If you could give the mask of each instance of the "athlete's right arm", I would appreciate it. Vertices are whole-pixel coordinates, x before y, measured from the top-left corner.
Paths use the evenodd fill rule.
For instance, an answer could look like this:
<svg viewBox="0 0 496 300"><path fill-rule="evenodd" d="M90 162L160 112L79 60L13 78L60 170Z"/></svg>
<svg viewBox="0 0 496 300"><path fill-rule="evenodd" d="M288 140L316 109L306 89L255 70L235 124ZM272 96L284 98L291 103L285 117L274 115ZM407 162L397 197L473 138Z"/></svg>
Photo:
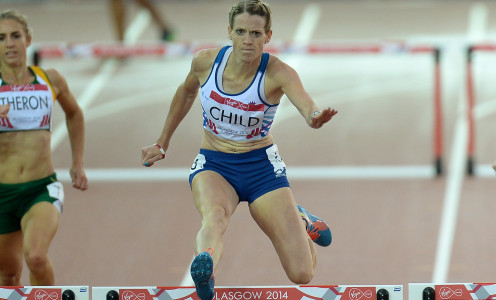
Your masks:
<svg viewBox="0 0 496 300"><path fill-rule="evenodd" d="M198 94L201 83L206 74L207 78L215 57L214 55L212 59L212 50L202 50L195 54L191 64L191 68L185 80L177 89L173 97L161 134L156 143L162 146L165 151L168 149L170 140L173 134L179 125L191 108ZM163 158L162 153L158 147L151 145L142 149L142 165L149 167L155 162Z"/></svg>
<svg viewBox="0 0 496 300"><path fill-rule="evenodd" d="M0 118L6 118L8 117L8 113L10 108L10 105L0 105Z"/></svg>

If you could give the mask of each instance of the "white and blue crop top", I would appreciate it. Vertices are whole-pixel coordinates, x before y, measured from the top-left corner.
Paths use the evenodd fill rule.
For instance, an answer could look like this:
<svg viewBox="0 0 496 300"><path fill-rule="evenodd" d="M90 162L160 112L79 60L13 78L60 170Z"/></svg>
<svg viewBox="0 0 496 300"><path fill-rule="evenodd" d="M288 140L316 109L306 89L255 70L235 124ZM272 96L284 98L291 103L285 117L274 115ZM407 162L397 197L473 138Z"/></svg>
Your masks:
<svg viewBox="0 0 496 300"><path fill-rule="evenodd" d="M263 53L260 65L254 78L248 87L240 93L236 94L230 94L223 91L222 80L223 75L229 56L232 51L232 46L226 46L220 50L215 60L209 76L207 80L201 87L201 101L203 112L203 127L209 132L221 138L234 141L245 141L258 140L268 135L271 126L278 106L267 103L264 91L265 73L269 58L269 53Z"/></svg>

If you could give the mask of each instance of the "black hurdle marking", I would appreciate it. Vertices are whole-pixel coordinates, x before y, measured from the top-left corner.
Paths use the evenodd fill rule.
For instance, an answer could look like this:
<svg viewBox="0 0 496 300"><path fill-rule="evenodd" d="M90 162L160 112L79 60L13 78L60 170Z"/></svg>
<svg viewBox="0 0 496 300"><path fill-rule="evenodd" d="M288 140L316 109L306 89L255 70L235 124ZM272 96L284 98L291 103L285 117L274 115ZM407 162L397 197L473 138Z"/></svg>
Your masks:
<svg viewBox="0 0 496 300"><path fill-rule="evenodd" d="M64 290L62 294L62 299L65 300L75 300L75 295L74 291L73 291L69 289L65 290Z"/></svg>
<svg viewBox="0 0 496 300"><path fill-rule="evenodd" d="M431 287L425 287L422 294L422 300L435 300L435 290Z"/></svg>
<svg viewBox="0 0 496 300"><path fill-rule="evenodd" d="M389 292L385 289L383 288L378 290L376 296L377 296L377 300L389 300Z"/></svg>
<svg viewBox="0 0 496 300"><path fill-rule="evenodd" d="M114 290L109 290L111 291L108 291L106 296L106 300L118 300L119 298L119 294L118 292Z"/></svg>

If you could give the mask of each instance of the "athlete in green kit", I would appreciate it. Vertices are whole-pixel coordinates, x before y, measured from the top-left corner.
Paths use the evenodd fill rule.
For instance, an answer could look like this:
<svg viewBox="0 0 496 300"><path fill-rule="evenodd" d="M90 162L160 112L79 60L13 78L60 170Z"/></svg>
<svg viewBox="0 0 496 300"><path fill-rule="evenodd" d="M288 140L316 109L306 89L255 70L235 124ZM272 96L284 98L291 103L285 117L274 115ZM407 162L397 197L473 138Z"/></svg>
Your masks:
<svg viewBox="0 0 496 300"><path fill-rule="evenodd" d="M54 270L47 254L51 242L57 230L64 199L63 185L57 180L51 156L51 136L53 107L57 100L65 115L72 153L72 164L70 171L73 187L82 190L87 190L87 180L84 168L83 156L84 148L84 120L83 113L70 90L64 77L54 69L45 70L34 66L27 66L27 49L32 41L31 30L24 15L15 10L0 11L0 244L0 286L19 286L24 259L30 269L30 285L54 285L55 281Z"/></svg>

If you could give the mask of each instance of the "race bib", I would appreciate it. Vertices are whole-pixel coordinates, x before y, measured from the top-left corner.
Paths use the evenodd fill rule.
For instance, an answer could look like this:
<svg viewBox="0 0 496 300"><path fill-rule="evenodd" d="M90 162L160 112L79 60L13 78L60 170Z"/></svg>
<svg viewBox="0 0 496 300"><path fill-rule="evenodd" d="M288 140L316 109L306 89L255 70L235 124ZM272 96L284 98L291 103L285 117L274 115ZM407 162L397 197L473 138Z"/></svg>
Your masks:
<svg viewBox="0 0 496 300"><path fill-rule="evenodd" d="M279 154L277 146L278 145L274 145L266 149L266 151L268 158L272 165L273 166L276 177L279 177L286 176L286 166L282 158Z"/></svg>
<svg viewBox="0 0 496 300"><path fill-rule="evenodd" d="M190 174L191 174L199 170L203 169L204 165L206 161L205 156L202 154L198 154L194 161L190 170Z"/></svg>
<svg viewBox="0 0 496 300"><path fill-rule="evenodd" d="M49 196L58 200L62 202L64 201L64 192L62 183L57 181L46 186L49 193Z"/></svg>

